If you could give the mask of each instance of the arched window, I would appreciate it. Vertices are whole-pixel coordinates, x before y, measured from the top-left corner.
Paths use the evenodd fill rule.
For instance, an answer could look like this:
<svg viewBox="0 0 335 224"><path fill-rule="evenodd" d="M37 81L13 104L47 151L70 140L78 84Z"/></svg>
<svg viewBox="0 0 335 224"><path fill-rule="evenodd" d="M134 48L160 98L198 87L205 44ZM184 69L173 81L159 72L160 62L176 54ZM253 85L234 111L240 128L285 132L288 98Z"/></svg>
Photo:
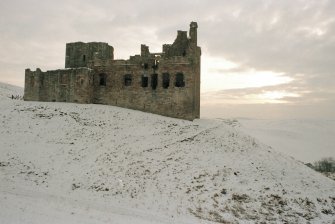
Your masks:
<svg viewBox="0 0 335 224"><path fill-rule="evenodd" d="M169 87L170 81L170 77L169 73L163 73L162 85L164 89L167 89Z"/></svg>
<svg viewBox="0 0 335 224"><path fill-rule="evenodd" d="M178 87L184 87L185 85L184 78L184 74L182 73L177 73L176 75L175 86Z"/></svg>
<svg viewBox="0 0 335 224"><path fill-rule="evenodd" d="M102 86L106 86L106 77L107 79L106 74L102 73L100 74L99 75L99 85Z"/></svg>

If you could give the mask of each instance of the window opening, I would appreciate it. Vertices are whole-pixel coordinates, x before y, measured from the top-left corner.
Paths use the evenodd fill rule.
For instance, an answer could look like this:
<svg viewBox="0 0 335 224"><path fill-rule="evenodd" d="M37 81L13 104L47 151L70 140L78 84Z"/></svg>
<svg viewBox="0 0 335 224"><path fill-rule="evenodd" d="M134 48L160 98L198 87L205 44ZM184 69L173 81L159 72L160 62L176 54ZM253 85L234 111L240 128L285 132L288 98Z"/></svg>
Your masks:
<svg viewBox="0 0 335 224"><path fill-rule="evenodd" d="M157 69L158 67L159 61L155 59L154 62L153 66L152 67L153 69Z"/></svg>
<svg viewBox="0 0 335 224"><path fill-rule="evenodd" d="M184 78L184 74L182 73L177 73L176 75L176 79L175 86L178 87L184 87L185 85Z"/></svg>
<svg viewBox="0 0 335 224"><path fill-rule="evenodd" d="M157 87L158 81L158 75L156 74L152 74L151 77L151 86L154 91Z"/></svg>
<svg viewBox="0 0 335 224"><path fill-rule="evenodd" d="M162 83L163 81L162 85L164 89L167 89L169 87L170 81L170 77L169 73L163 73L163 78Z"/></svg>
<svg viewBox="0 0 335 224"><path fill-rule="evenodd" d="M144 89L144 87L148 87L148 77L146 75L142 75L142 79L141 82L142 80L141 85Z"/></svg>
<svg viewBox="0 0 335 224"><path fill-rule="evenodd" d="M99 74L99 85L102 86L106 86L106 74Z"/></svg>
<svg viewBox="0 0 335 224"><path fill-rule="evenodd" d="M126 74L124 77L124 85L127 86L131 86L132 80L131 74Z"/></svg>

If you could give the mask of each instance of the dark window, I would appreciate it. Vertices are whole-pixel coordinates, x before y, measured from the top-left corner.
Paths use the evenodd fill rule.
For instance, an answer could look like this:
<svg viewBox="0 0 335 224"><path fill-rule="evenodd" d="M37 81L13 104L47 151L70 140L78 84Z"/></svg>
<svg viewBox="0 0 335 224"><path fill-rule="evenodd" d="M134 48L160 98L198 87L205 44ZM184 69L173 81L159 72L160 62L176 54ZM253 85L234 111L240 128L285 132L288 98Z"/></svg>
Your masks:
<svg viewBox="0 0 335 224"><path fill-rule="evenodd" d="M141 85L143 87L148 87L148 77L146 75L142 75L142 79L141 82L142 80Z"/></svg>
<svg viewBox="0 0 335 224"><path fill-rule="evenodd" d="M148 63L144 63L144 69L148 69Z"/></svg>
<svg viewBox="0 0 335 224"><path fill-rule="evenodd" d="M84 83L84 79L80 79L80 84L83 85Z"/></svg>
<svg viewBox="0 0 335 224"><path fill-rule="evenodd" d="M163 88L166 89L169 87L170 81L170 77L169 73L163 73L163 77L162 84Z"/></svg>
<svg viewBox="0 0 335 224"><path fill-rule="evenodd" d="M126 74L124 77L124 85L127 86L131 86L132 80L131 74Z"/></svg>
<svg viewBox="0 0 335 224"><path fill-rule="evenodd" d="M106 74L99 74L99 85L102 86L106 86Z"/></svg>
<svg viewBox="0 0 335 224"><path fill-rule="evenodd" d="M86 60L86 55L83 55L83 62L87 61Z"/></svg>
<svg viewBox="0 0 335 224"><path fill-rule="evenodd" d="M152 74L151 77L151 86L154 91L157 87L158 81L158 75L156 74Z"/></svg>
<svg viewBox="0 0 335 224"><path fill-rule="evenodd" d="M177 73L176 76L175 86L178 87L183 87L185 86L184 77L183 73Z"/></svg>

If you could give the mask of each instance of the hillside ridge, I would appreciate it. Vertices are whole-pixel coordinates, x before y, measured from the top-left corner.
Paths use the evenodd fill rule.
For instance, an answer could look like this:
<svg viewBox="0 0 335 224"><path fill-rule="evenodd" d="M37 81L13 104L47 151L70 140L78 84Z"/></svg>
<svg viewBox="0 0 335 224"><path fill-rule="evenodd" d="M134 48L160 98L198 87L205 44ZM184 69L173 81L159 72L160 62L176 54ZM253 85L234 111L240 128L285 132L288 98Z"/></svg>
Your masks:
<svg viewBox="0 0 335 224"><path fill-rule="evenodd" d="M0 222L43 223L53 217L55 223L109 223L112 218L118 223L259 223L287 222L292 223L332 223L335 212L335 182L310 169L303 164L290 157L280 154L257 140L243 133L225 120L211 120L199 119L191 122L110 106L60 103L27 102L2 98L0 102L1 117L0 142L0 212ZM88 201L81 205L78 201ZM42 200L35 196L41 194ZM117 211L117 207L126 209Z"/></svg>

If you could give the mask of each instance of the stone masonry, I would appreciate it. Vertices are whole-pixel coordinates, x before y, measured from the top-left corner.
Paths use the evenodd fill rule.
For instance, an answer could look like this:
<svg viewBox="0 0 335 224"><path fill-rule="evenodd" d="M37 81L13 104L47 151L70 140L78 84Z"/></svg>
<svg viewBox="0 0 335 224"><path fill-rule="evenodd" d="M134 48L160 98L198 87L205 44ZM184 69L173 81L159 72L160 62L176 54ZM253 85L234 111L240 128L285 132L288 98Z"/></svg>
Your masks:
<svg viewBox="0 0 335 224"><path fill-rule="evenodd" d="M200 117L200 65L201 49L197 45L197 22L191 22L188 36L186 31L178 31L177 36L173 44L164 44L161 53L151 53L148 46L141 45L141 54L132 56L127 60L114 60L114 49L106 43L96 42L85 43L81 42L67 43L66 50L65 69L42 72L38 67L35 72L29 69L25 69L25 81L24 100L31 101L64 102L84 103L105 104L149 112L166 116L190 120Z"/></svg>

